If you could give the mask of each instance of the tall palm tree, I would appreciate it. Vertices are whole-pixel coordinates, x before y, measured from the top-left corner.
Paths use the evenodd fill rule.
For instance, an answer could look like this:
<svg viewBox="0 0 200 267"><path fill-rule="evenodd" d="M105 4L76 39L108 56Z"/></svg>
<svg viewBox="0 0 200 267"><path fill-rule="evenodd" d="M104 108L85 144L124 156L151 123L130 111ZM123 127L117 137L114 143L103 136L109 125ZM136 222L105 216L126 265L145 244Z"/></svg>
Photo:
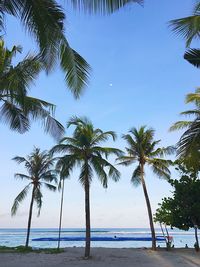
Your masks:
<svg viewBox="0 0 200 267"><path fill-rule="evenodd" d="M89 64L73 49L70 46L65 34L64 24L65 16L63 9L55 0L7 0L5 1L0 1L0 32L5 31L5 26L4 22L7 15L15 16L20 19L24 28L34 37L40 49L40 55L42 56L47 72L49 72L56 65L57 61L59 62L61 67L65 74L65 79L69 89L70 89L76 98L80 96L82 90L88 83L90 68ZM89 11L91 13L98 11L102 12L107 10L109 14L129 3L142 3L142 0L88 0L82 1L72 0L68 0L68 2L73 4L73 6Z"/></svg>
<svg viewBox="0 0 200 267"><path fill-rule="evenodd" d="M120 177L120 172L106 159L110 155L115 155L120 156L122 152L118 149L110 147L104 147L100 146L101 143L107 141L110 136L115 140L116 136L113 131L104 132L100 129L96 129L90 121L86 118L81 118L73 117L68 123L68 127L74 124L75 128L72 137L66 137L61 140L59 144L53 147L51 151L54 153L62 153L63 155L58 162L60 166L60 171L62 176L68 176L75 167L79 167L81 171L80 170L79 180L84 188L85 194L85 209L86 231L85 258L89 258L90 254L90 188L93 176L94 176L94 171L102 184L104 188L107 187L108 181L108 177L111 177L114 181L118 181Z"/></svg>
<svg viewBox="0 0 200 267"><path fill-rule="evenodd" d="M27 95L30 85L34 83L40 72L42 68L41 60L36 56L28 55L20 62L14 66L12 62L17 53L21 52L22 48L19 46L14 46L11 50L5 49L4 41L0 40L0 91L0 120L8 124L11 129L23 133L29 130L30 126L30 122L36 120L41 120L43 124L45 131L58 138L63 134L64 130L63 126L53 117L55 108L53 104L47 102L36 98L31 97Z"/></svg>
<svg viewBox="0 0 200 267"><path fill-rule="evenodd" d="M190 63L199 68L200 66L200 49L193 49L189 48L191 44L192 41L197 39L198 40L200 36L200 1L197 1L197 2L194 7L192 14L190 16L170 21L170 25L173 31L177 34L184 38L186 42L187 51L185 53L184 58Z"/></svg>
<svg viewBox="0 0 200 267"><path fill-rule="evenodd" d="M15 178L28 181L28 183L15 199L11 211L11 215L15 215L18 209L19 205L26 197L31 189L32 189L30 206L29 210L28 223L26 241L25 245L27 248L29 244L29 240L31 224L33 208L34 202L37 206L38 210L38 216L40 215L40 211L42 206L42 201L43 195L41 189L44 185L48 189L52 191L56 191L56 186L52 185L52 182L57 182L57 172L53 169L54 164L54 160L50 154L46 151L42 151L38 148L34 148L33 152L29 156L25 157L16 156L16 157L12 158L19 164L23 163L28 173L28 174L15 173Z"/></svg>
<svg viewBox="0 0 200 267"><path fill-rule="evenodd" d="M135 185L142 184L143 189L147 207L152 238L152 249L156 251L156 239L151 207L146 185L145 180L145 167L146 165L150 166L155 174L161 178L170 179L170 173L169 168L171 161L160 158L169 153L173 151L173 147L161 148L156 148L160 141L160 140L154 141L154 135L155 131L151 128L147 129L144 125L137 130L136 128L132 128L129 132L129 134L123 135L123 139L128 143L128 147L126 147L127 155L119 157L117 160L121 162L119 164L123 165L128 166L133 163L139 163L134 170L131 178L131 182Z"/></svg>
<svg viewBox="0 0 200 267"><path fill-rule="evenodd" d="M181 121L175 122L170 129L171 131L183 129L186 129L184 133L182 135L177 145L178 149L177 150L178 156L181 158L186 158L190 160L192 160L193 164L198 164L197 168L200 168L199 162L200 150L200 88L195 89L195 93L191 93L186 96L186 103L193 103L195 107L194 109L186 111L181 113L181 115L185 115L188 116L193 115L194 119L193 120Z"/></svg>

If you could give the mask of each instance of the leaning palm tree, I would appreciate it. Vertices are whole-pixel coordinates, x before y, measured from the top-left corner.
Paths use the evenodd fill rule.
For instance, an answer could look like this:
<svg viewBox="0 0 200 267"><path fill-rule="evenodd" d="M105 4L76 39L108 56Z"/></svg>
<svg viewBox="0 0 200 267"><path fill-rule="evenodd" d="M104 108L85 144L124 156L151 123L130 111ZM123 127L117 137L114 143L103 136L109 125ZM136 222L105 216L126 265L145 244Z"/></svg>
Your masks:
<svg viewBox="0 0 200 267"><path fill-rule="evenodd" d="M85 194L85 208L86 230L85 258L89 258L90 254L90 239L91 235L90 226L90 188L93 176L94 176L94 171L102 184L104 188L107 187L108 181L108 177L111 177L114 181L118 181L120 177L119 171L108 161L107 157L110 155L115 155L120 156L122 152L118 149L110 147L104 147L100 146L101 143L107 141L110 136L115 140L116 136L113 131L104 132L100 129L96 129L90 121L86 118L81 118L73 117L68 123L68 127L74 124L75 128L72 137L66 137L61 140L59 144L53 147L51 151L54 153L62 153L63 155L58 162L59 169L62 177L68 176L75 167L79 167L81 171L80 170L79 180L84 188Z"/></svg>
<svg viewBox="0 0 200 267"><path fill-rule="evenodd" d="M182 135L177 145L178 149L177 150L178 156L185 159L186 158L191 161L195 164L199 162L200 148L200 88L195 89L195 93L191 93L186 96L186 103L193 103L195 106L195 108L181 113L181 115L192 116L190 115L194 116L194 120L180 121L176 122L170 129L171 131L183 129L186 129L184 133Z"/></svg>
<svg viewBox="0 0 200 267"><path fill-rule="evenodd" d="M33 208L34 203L36 203L38 210L38 216L40 215L40 211L42 206L42 201L43 195L41 189L44 185L48 189L52 191L56 191L56 186L52 185L52 182L57 182L57 173L54 168L54 160L50 154L46 151L42 151L38 148L34 148L33 152L28 156L26 158L24 157L17 156L12 159L21 164L22 162L27 170L28 174L24 174L18 173L15 174L15 178L28 181L28 183L15 199L11 211L11 215L15 215L18 209L19 205L25 198L28 194L31 189L32 189L31 195L31 199L29 211L28 222L26 241L25 245L27 248L29 244L29 240L31 224Z"/></svg>
<svg viewBox="0 0 200 267"><path fill-rule="evenodd" d="M194 7L192 14L190 16L170 21L170 25L173 31L177 34L184 38L186 42L186 46L188 49L185 53L184 58L190 63L199 68L200 66L200 49L194 49L188 48L193 40L199 40L200 34L200 1L197 1L197 2Z"/></svg>
<svg viewBox="0 0 200 267"><path fill-rule="evenodd" d="M23 133L29 130L31 121L38 120L42 121L45 131L58 138L61 136L64 131L63 126L53 117L55 108L53 104L47 102L39 99L28 96L27 92L31 84L33 84L43 67L39 57L30 55L27 55L25 59L20 62L16 65L13 65L12 62L17 53L23 49L19 46L15 46L10 50L6 49L4 45L4 41L0 39L0 59L1 57L0 66L0 113L1 117L0 120L4 122L9 125L10 129Z"/></svg>
<svg viewBox="0 0 200 267"><path fill-rule="evenodd" d="M17 17L21 22L26 31L27 31L35 38L40 50L39 52L45 65L47 72L49 72L56 64L58 62L65 74L65 79L69 89L70 89L76 98L80 96L82 90L88 83L90 68L89 64L73 49L71 47L65 35L64 23L65 17L63 8L54 0L8 0L4 1L0 1L0 30L1 32L5 31L5 18L9 15ZM111 13L129 3L142 3L142 0L84 0L86 1L68 0L68 3L72 3L74 7L88 11L91 13L97 12L104 13Z"/></svg>
<svg viewBox="0 0 200 267"><path fill-rule="evenodd" d="M170 173L169 168L171 161L160 158L169 153L173 151L173 147L161 148L155 148L160 142L160 140L156 141L154 139L154 130L151 128L147 129L144 125L138 129L132 128L129 132L129 134L123 135L123 139L128 143L128 147L126 147L127 155L119 157L117 160L121 162L119 164L123 165L128 166L133 163L139 163L134 170L131 178L131 182L135 185L142 184L143 189L147 207L152 238L152 249L156 251L156 239L151 207L146 185L145 180L145 166L147 165L151 167L154 173L158 176L162 178L169 179L170 177Z"/></svg>

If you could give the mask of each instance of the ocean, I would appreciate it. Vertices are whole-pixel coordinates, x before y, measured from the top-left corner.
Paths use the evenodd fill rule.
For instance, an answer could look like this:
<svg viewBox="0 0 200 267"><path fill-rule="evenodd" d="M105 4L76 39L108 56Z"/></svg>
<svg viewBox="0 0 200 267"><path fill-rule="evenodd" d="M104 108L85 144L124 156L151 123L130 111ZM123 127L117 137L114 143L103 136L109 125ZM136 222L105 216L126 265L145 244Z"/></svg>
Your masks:
<svg viewBox="0 0 200 267"><path fill-rule="evenodd" d="M92 236L103 237L150 237L150 230L146 228L93 228L91 234ZM30 240L30 245L34 248L53 248L57 247L57 241L31 241L35 238L58 237L58 229L54 228L37 228L31 229ZM26 229L8 229L2 228L0 231L0 246L17 246L25 244L26 233ZM124 248L151 247L151 241L92 241L91 244L92 247L101 247ZM187 244L187 246L193 248L195 241L194 236L194 232L192 229L189 231L181 231L177 229L168 230L174 241L174 246L178 248L183 247ZM81 228L63 228L62 230L61 237L79 237L85 236L85 231ZM61 241L61 247L80 247L85 245L84 241ZM161 230L156 228L156 236L162 236ZM165 246L165 242L156 242L161 247Z"/></svg>

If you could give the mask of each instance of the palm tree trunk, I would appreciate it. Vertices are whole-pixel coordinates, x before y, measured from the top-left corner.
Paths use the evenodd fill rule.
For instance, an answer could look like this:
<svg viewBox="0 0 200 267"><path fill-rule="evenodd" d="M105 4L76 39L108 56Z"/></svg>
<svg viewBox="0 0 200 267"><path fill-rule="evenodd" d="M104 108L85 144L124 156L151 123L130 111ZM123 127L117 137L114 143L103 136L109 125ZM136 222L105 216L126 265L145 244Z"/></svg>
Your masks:
<svg viewBox="0 0 200 267"><path fill-rule="evenodd" d="M85 257L87 260L90 256L90 239L91 235L90 222L90 191L88 177L86 177L85 184L85 210L86 226L86 240L85 247Z"/></svg>
<svg viewBox="0 0 200 267"><path fill-rule="evenodd" d="M195 249L198 253L199 249L199 245L198 234L198 229L197 225L194 225L195 231L195 238L196 242L195 243Z"/></svg>
<svg viewBox="0 0 200 267"><path fill-rule="evenodd" d="M145 165L141 164L141 180L142 184L145 197L148 213L150 226L152 238L152 250L156 250L156 240L155 231L154 227L153 220L152 212L149 198L145 182L144 177L144 166Z"/></svg>
<svg viewBox="0 0 200 267"><path fill-rule="evenodd" d="M31 200L29 211L29 216L28 221L27 234L25 246L28 247L29 243L30 230L31 226L32 214L34 199L35 186L34 186L32 191L32 195Z"/></svg>
<svg viewBox="0 0 200 267"><path fill-rule="evenodd" d="M61 230L62 218L63 204L64 190L64 180L63 178L62 189L61 200L60 213L59 228L59 234L58 241L58 245L57 249L61 248L60 247L60 242Z"/></svg>

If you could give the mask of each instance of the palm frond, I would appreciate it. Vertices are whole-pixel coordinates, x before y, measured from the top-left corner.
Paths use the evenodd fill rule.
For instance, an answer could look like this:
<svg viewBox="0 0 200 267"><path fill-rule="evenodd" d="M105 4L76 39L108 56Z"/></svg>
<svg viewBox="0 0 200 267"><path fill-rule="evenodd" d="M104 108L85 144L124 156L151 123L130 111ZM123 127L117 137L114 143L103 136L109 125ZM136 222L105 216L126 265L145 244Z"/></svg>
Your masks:
<svg viewBox="0 0 200 267"><path fill-rule="evenodd" d="M107 188L108 182L108 178L105 170L104 169L105 165L103 161L100 157L94 156L93 156L91 160L90 160L94 170L95 170L95 171L97 175L97 176L102 184L104 188Z"/></svg>
<svg viewBox="0 0 200 267"><path fill-rule="evenodd" d="M169 166L172 165L172 161L158 158L154 158L152 159L148 159L148 163L151 167L153 172L160 178L163 178L168 180L170 177L170 173Z"/></svg>
<svg viewBox="0 0 200 267"><path fill-rule="evenodd" d="M193 103L198 107L200 107L200 88L197 88L195 91L195 93L191 93L186 95L186 101L184 102L189 103Z"/></svg>
<svg viewBox="0 0 200 267"><path fill-rule="evenodd" d="M55 61L57 57L57 52L59 48L60 39L63 34L63 22L65 18L64 13L62 9L55 1L51 0L45 1L37 0L33 1L25 0L23 1L19 0L15 0L15 12L13 15L19 17L24 26L35 38L39 45L42 56L48 70L51 69L52 65Z"/></svg>
<svg viewBox="0 0 200 267"><path fill-rule="evenodd" d="M117 161L118 163L119 161L118 165L121 165L128 166L135 162L137 159L135 156L121 156L116 159Z"/></svg>
<svg viewBox="0 0 200 267"><path fill-rule="evenodd" d="M112 137L113 141L115 141L117 137L116 133L113 131L101 132L99 135L99 130L98 128L98 133L94 135L94 138L92 142L92 145L97 145L101 142L103 142L107 141L110 136Z"/></svg>
<svg viewBox="0 0 200 267"><path fill-rule="evenodd" d="M143 4L143 0L97 0L99 1L93 0L86 0L88 1L82 0L69 0L67 1L71 2L74 8L89 14L101 14L103 15L110 14L129 4L136 3L140 4L141 5Z"/></svg>
<svg viewBox="0 0 200 267"><path fill-rule="evenodd" d="M41 174L40 176L40 180L43 181L48 182L52 182L57 183L57 175L59 174L58 171L54 170L50 170L46 172Z"/></svg>
<svg viewBox="0 0 200 267"><path fill-rule="evenodd" d="M108 161L107 166L109 169L108 176L111 177L112 180L116 182L119 181L119 180L121 176L121 174L118 169L117 171L117 167L116 169L112 164L111 165Z"/></svg>
<svg viewBox="0 0 200 267"><path fill-rule="evenodd" d="M179 130L187 128L191 125L192 122L190 121L179 121L175 123L170 127L170 129L168 130L172 131Z"/></svg>
<svg viewBox="0 0 200 267"><path fill-rule="evenodd" d="M55 192L57 188L55 188L57 187L48 183L43 183L47 189L49 189L51 191Z"/></svg>
<svg viewBox="0 0 200 267"><path fill-rule="evenodd" d="M0 111L0 115L1 119L4 123L9 124L10 129L13 130L17 131L22 134L23 133L24 133L30 129L30 125L29 120L25 115L22 110L14 105L10 102L5 100L3 105L1 106Z"/></svg>
<svg viewBox="0 0 200 267"><path fill-rule="evenodd" d="M25 180L23 179L27 180L25 179L30 180L31 180L31 177L27 175L19 173L15 173L14 176L17 180L18 179Z"/></svg>
<svg viewBox="0 0 200 267"><path fill-rule="evenodd" d="M200 16L198 15L193 15L188 17L172 20L170 22L170 26L174 32L182 37L186 40L186 46L189 47L193 39L198 39L200 34Z"/></svg>
<svg viewBox="0 0 200 267"><path fill-rule="evenodd" d="M67 123L67 128L68 128L73 125L74 126L88 126L93 127L93 126L90 120L86 117L82 117L72 116Z"/></svg>
<svg viewBox="0 0 200 267"><path fill-rule="evenodd" d="M81 167L81 172L79 176L79 180L82 185L83 185L84 187L87 182L90 184L92 180L93 172L92 168L91 167L88 163L84 162Z"/></svg>
<svg viewBox="0 0 200 267"><path fill-rule="evenodd" d="M190 115L200 116L200 109L192 109L194 110L188 110L180 113L181 115L185 115L192 116Z"/></svg>
<svg viewBox="0 0 200 267"><path fill-rule="evenodd" d="M138 165L133 172L131 179L131 183L135 186L138 187L136 186L140 185L141 181L141 170L140 165Z"/></svg>
<svg viewBox="0 0 200 267"><path fill-rule="evenodd" d="M70 47L66 40L61 44L60 53L60 63L61 67L66 74L65 76L65 80L69 88L73 94L75 98L79 98L82 93L84 88L88 85L89 77L89 73L91 69L89 65L85 60L84 58L80 56L77 52Z"/></svg>
<svg viewBox="0 0 200 267"><path fill-rule="evenodd" d="M54 118L54 114L55 106L52 104L42 100L35 98L27 96L23 98L23 109L24 113L31 117L32 119L37 120L41 120L44 128L45 132L50 134L57 140L61 138L64 133L64 128L62 124Z"/></svg>
<svg viewBox="0 0 200 267"><path fill-rule="evenodd" d="M40 215L42 204L42 198L43 196L41 190L39 185L38 188L37 186L34 192L34 201L36 202L38 210L38 212L37 216L39 217Z"/></svg>
<svg viewBox="0 0 200 267"><path fill-rule="evenodd" d="M176 151L176 150L175 146L167 146L169 147L158 148L154 151L150 153L149 157L151 158L152 157L156 157L160 156L158 157L163 157L167 155L171 155L175 153Z"/></svg>
<svg viewBox="0 0 200 267"><path fill-rule="evenodd" d="M91 149L93 153L98 154L99 154L106 157L107 158L109 157L107 156L114 155L118 157L122 156L123 152L119 149L115 148L107 147L93 146L92 149Z"/></svg>
<svg viewBox="0 0 200 267"><path fill-rule="evenodd" d="M185 52L184 56L184 60L185 59L191 64L198 68L200 67L200 49L189 49Z"/></svg>
<svg viewBox="0 0 200 267"><path fill-rule="evenodd" d="M200 120L198 117L197 119L193 121L190 125L190 126L184 133L181 137L178 143L178 146L177 153L179 157L185 157L188 155L195 153L195 151L199 151L200 149L200 142L199 144L200 136Z"/></svg>
<svg viewBox="0 0 200 267"><path fill-rule="evenodd" d="M30 188L31 183L29 183L18 195L15 199L11 209L11 214L12 216L16 215L16 213L18 209L20 203L23 202L23 201L26 197Z"/></svg>

